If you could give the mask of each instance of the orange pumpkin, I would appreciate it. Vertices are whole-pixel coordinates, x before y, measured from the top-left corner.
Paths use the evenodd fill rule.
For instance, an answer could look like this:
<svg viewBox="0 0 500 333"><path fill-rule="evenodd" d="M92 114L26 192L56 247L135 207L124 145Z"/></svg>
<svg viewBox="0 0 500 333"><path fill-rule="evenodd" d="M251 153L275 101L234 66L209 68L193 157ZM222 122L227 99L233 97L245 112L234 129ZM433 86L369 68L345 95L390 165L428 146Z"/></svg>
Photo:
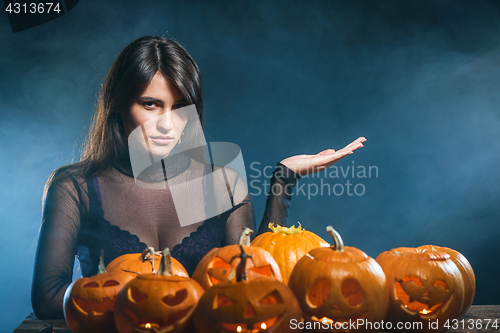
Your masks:
<svg viewBox="0 0 500 333"><path fill-rule="evenodd" d="M331 245L320 237L313 233L304 229L300 225L296 228L293 226L289 228L280 226L274 227L272 223L269 223L269 228L273 232L267 232L257 236L251 243L251 245L261 247L270 253L276 261L279 267L283 282L287 285L290 274L298 260L299 260L312 249L322 247L328 247Z"/></svg>
<svg viewBox="0 0 500 333"><path fill-rule="evenodd" d="M463 307L461 312L460 317L466 313L472 304L474 298L476 285L475 280L475 275L471 265L467 259L459 252L450 248L430 245L419 246L420 249L433 249L444 252L450 255L450 259L455 263L461 272L463 277L464 283L464 289L465 297Z"/></svg>
<svg viewBox="0 0 500 333"><path fill-rule="evenodd" d="M464 278L462 273L448 253L432 246L416 248L402 247L383 252L377 257L377 261L383 269L387 277L390 297L390 307L388 320L394 323L400 321L421 323L422 327L419 331L426 332L443 332L448 330L443 326L448 319L460 318L466 302L470 302L470 296L465 296ZM429 323L439 324L435 327L429 327Z"/></svg>
<svg viewBox="0 0 500 333"><path fill-rule="evenodd" d="M114 310L116 327L119 333L147 332L154 333L167 332L171 333L192 332L193 328L191 318L196 305L203 292L203 288L195 281L187 277L173 275L169 248L164 250L158 274L141 274L125 285L122 291L118 294Z"/></svg>
<svg viewBox="0 0 500 333"><path fill-rule="evenodd" d="M111 261L106 268L108 272L117 271L124 271L130 273L133 277L137 276L137 273L156 273L159 269L161 258L161 252L155 252L152 247L147 247L141 254L137 253L127 254L118 257ZM174 275L189 277L187 272L180 262L171 257L172 269Z"/></svg>
<svg viewBox="0 0 500 333"><path fill-rule="evenodd" d="M240 237L239 245L230 245L220 248L213 249L205 255L197 266L193 274L192 278L198 282L204 289L206 289L222 281L236 281L236 269L240 261L241 245L245 252L251 256L251 260L246 261L246 274L249 279L260 277L266 277L275 279L281 281L282 279L278 265L272 256L265 250L259 247L245 245L249 243L251 229L245 228Z"/></svg>
<svg viewBox="0 0 500 333"><path fill-rule="evenodd" d="M353 247L344 246L342 238L330 225L327 230L334 240L334 246L327 248L317 248L311 251L300 259L291 273L288 285L295 295L302 309L306 323L306 327L314 327L322 331L336 331L346 326L350 328L349 323L361 320L365 322L380 322L385 319L387 313L389 301L385 275L382 269L375 260L369 257L362 251ZM374 328L364 324L356 327L356 332L367 332L378 331Z"/></svg>
<svg viewBox="0 0 500 333"><path fill-rule="evenodd" d="M114 323L113 310L115 303L116 297L124 285L133 278L131 275L123 272L106 272L103 257L103 252L101 252L98 274L92 277L78 279L72 282L65 292L63 304L64 314L67 325L73 333L85 333L90 332L105 333L116 332Z"/></svg>
<svg viewBox="0 0 500 333"><path fill-rule="evenodd" d="M238 333L257 332L282 333L295 332L290 323L299 323L303 321L302 314L298 303L290 289L282 283L276 280L263 277L246 280L246 263L250 258L241 245L235 282L223 281L206 290L200 300L193 317L197 333Z"/></svg>

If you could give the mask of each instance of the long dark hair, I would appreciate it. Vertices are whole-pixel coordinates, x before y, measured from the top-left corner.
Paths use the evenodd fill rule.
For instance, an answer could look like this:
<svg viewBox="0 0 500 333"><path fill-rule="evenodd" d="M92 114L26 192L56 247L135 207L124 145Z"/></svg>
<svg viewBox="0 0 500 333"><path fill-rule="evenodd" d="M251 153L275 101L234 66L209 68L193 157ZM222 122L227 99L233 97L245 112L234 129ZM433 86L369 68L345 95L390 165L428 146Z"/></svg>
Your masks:
<svg viewBox="0 0 500 333"><path fill-rule="evenodd" d="M129 160L128 141L123 124L123 118L130 108L146 89L155 74L159 72L166 78L170 79L179 90L187 102L196 106L200 123L203 124L203 109L201 76L197 65L185 48L178 42L169 38L153 36L146 36L135 40L121 52L111 67L101 86L98 100L86 140L82 146L80 162L59 168L52 173L45 186L44 199L50 185L55 182L66 173L70 173L74 178L78 177L84 181L92 177L101 171L108 169L111 165Z"/></svg>

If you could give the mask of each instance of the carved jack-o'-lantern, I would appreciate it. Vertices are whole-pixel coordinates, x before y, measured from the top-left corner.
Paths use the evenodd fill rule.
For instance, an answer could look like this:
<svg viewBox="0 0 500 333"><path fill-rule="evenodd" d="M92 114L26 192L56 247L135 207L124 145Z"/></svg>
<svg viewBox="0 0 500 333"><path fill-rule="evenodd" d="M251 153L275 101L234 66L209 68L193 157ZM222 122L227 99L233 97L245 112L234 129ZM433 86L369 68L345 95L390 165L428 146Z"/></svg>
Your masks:
<svg viewBox="0 0 500 333"><path fill-rule="evenodd" d="M129 273L136 277L139 272L141 274L146 273L156 273L159 269L161 258L161 252L155 252L152 247L147 247L141 254L137 253L127 254L118 257L111 261L106 268L107 272L118 271L124 271ZM172 269L173 275L183 276L187 277L189 276L187 272L180 262L178 262L175 258L171 258Z"/></svg>
<svg viewBox="0 0 500 333"><path fill-rule="evenodd" d="M462 313L465 298L463 277L461 272L457 266L451 259L449 254L432 247L410 248L402 247L381 253L377 258L387 277L390 296L390 307L388 320L395 322L400 321L423 322L423 332L443 332L447 330L443 326L447 319L459 318ZM439 323L439 328L429 328L429 321Z"/></svg>
<svg viewBox="0 0 500 333"><path fill-rule="evenodd" d="M130 333L134 332L151 333L169 333L192 332L191 316L197 303L203 292L201 286L195 281L190 278L172 275L169 249L164 249L158 274L142 274L128 283L118 295L115 307L115 324L119 333Z"/></svg>
<svg viewBox="0 0 500 333"><path fill-rule="evenodd" d="M475 276L471 265L464 255L457 251L450 248L430 245L419 246L419 249L438 250L446 253L450 255L450 259L456 264L460 271L461 271L464 283L464 292L465 296L464 303L460 316L464 315L472 305L475 293Z"/></svg>
<svg viewBox="0 0 500 333"><path fill-rule="evenodd" d="M192 278L198 282L205 289L206 289L222 281L236 281L236 268L240 261L239 255L240 253L240 244L245 252L252 256L252 260L246 261L246 274L248 279L260 277L267 277L282 281L279 267L273 257L265 250L259 247L249 246L249 236L252 231L246 227L240 236L239 245L230 245L220 248L213 249L205 255L197 266L193 274Z"/></svg>
<svg viewBox="0 0 500 333"><path fill-rule="evenodd" d="M197 333L213 333L278 332L282 333L293 332L290 322L293 318L297 323L302 321L302 314L298 303L290 289L282 283L276 280L263 277L246 280L246 261L249 260L244 248L240 246L241 259L237 269L235 282L224 281L206 290L199 302L193 317Z"/></svg>
<svg viewBox="0 0 500 333"><path fill-rule="evenodd" d="M98 274L92 277L78 279L72 282L65 292L63 304L65 320L68 326L73 333L99 332L105 333L116 332L114 324L113 311L117 294L125 284L133 278L131 275L123 272L106 272L103 257L103 253L101 252Z"/></svg>
<svg viewBox="0 0 500 333"><path fill-rule="evenodd" d="M323 331L345 331L341 328L351 321L355 322L359 319L372 322L379 322L386 317L388 306L388 292L384 272L374 259L370 258L361 250L351 247L345 247L340 236L330 225L327 229L334 241L334 246L327 248L319 248L312 250L298 261L290 275L289 286L296 296L300 304L306 321ZM370 332L367 326L359 325L357 332Z"/></svg>

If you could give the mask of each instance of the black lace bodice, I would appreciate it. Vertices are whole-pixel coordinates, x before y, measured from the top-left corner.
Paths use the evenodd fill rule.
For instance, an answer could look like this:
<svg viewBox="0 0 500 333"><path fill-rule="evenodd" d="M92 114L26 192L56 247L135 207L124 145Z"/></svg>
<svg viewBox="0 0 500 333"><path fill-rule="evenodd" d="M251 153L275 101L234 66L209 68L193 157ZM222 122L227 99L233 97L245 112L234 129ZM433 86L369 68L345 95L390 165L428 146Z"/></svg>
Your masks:
<svg viewBox="0 0 500 333"><path fill-rule="evenodd" d="M202 257L213 248L236 243L242 228L246 226L256 230L253 209L249 196L237 198L241 190L240 186L247 186L233 178L230 172L224 175L225 180L203 187L202 195L191 203L193 211L204 205L206 192L223 193L229 191L232 208L220 214L188 226L180 226L169 189L138 188L133 177L118 168L112 168L86 180L78 179L70 174L50 186L45 202L35 264L32 295L33 308L39 318L63 318L62 305L64 292L72 279L74 260L77 253L83 276L91 276L97 272L98 254L104 248L106 264L122 254L141 252L147 245L159 250L169 246L174 258L178 259L191 274ZM291 189L300 177L279 163L271 180L271 186L275 187L268 196L259 232L267 231L267 224L271 222L286 225L287 209L290 205ZM186 164L186 168L174 176L179 177L190 174L205 176L207 166L193 160Z"/></svg>

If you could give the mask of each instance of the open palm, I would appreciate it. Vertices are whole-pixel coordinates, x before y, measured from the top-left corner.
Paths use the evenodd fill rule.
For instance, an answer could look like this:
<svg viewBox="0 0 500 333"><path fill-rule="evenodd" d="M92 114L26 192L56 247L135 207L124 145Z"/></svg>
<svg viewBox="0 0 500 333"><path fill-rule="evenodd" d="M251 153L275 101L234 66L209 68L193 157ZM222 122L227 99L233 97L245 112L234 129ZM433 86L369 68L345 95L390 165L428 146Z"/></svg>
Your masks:
<svg viewBox="0 0 500 333"><path fill-rule="evenodd" d="M339 150L330 149L324 150L315 155L297 155L285 159L280 162L293 171L301 176L303 176L324 170L347 155L352 154L354 150L363 147L362 143L366 141L365 137L361 137Z"/></svg>

